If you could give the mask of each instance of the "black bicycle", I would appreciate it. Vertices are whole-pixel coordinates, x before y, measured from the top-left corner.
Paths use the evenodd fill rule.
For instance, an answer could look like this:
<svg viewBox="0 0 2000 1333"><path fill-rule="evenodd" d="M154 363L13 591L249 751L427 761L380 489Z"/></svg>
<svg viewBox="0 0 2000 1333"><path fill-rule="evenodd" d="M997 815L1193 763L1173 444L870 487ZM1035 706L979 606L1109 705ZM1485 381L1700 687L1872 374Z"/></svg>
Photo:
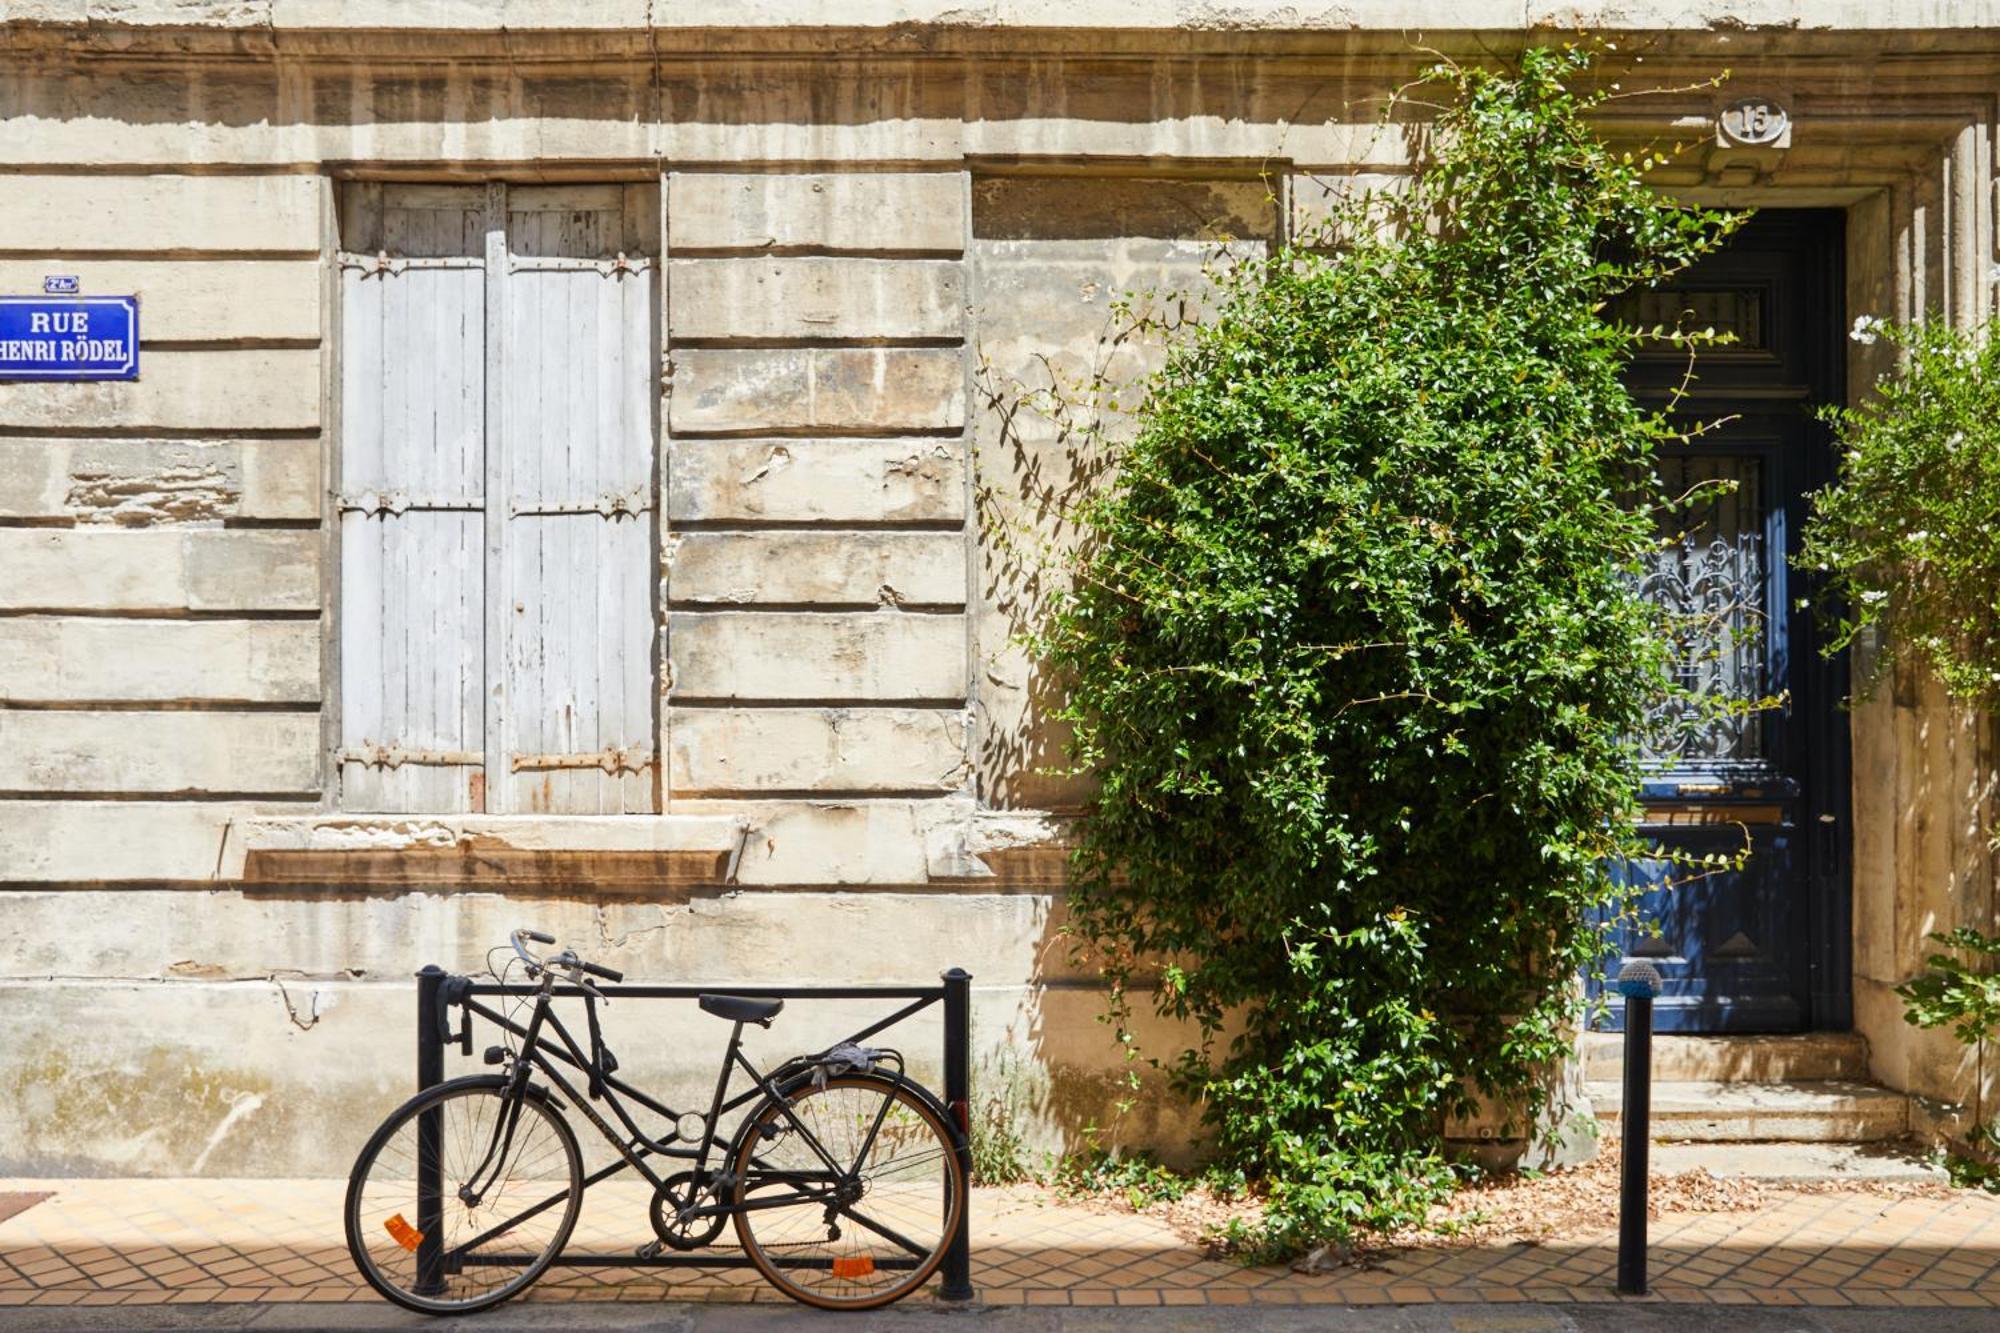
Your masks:
<svg viewBox="0 0 2000 1333"><path fill-rule="evenodd" d="M617 1061L604 1044L595 1006L606 998L590 979L620 982L622 974L566 950L538 958L525 942L553 945L553 936L517 929L510 941L536 991L521 1040L485 1052L500 1072L454 1079L423 1091L395 1111L370 1137L353 1167L344 1208L349 1249L364 1278L387 1299L416 1312L453 1315L490 1308L528 1289L559 1257L577 1222L585 1186L628 1165L652 1185L652 1240L639 1257L707 1248L731 1221L747 1258L770 1284L796 1300L824 1309L874 1309L921 1288L942 1262L965 1207L966 1181L954 1132L939 1099L905 1075L899 1053L844 1043L761 1072L741 1052L744 1024L771 1025L784 1001L716 994L698 996L699 1007L734 1024L708 1113L679 1113L616 1078ZM578 1141L563 1113L577 1109L623 1159L586 1180ZM580 1045L555 1014L555 999L582 999L589 1044ZM673 1123L657 1137L641 1130L625 1098ZM717 1151L724 1116L757 1102ZM688 1168L662 1177L648 1159L684 1160ZM739 1066L755 1086L731 1098L728 1087ZM595 1109L600 1100L617 1117L622 1132ZM582 1091L557 1066L584 1073Z"/></svg>

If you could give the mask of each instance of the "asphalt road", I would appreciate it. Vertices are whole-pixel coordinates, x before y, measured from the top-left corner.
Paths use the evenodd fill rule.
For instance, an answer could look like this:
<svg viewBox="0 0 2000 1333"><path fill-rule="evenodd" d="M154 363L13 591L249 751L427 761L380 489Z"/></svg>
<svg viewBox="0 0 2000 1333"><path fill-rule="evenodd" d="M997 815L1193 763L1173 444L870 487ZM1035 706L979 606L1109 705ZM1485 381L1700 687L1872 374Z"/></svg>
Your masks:
<svg viewBox="0 0 2000 1333"><path fill-rule="evenodd" d="M198 1305L125 1309L15 1308L0 1311L0 1329L8 1333L119 1333L174 1329L258 1330L273 1333L370 1333L427 1328L443 1333L553 1333L564 1329L611 1333L1005 1333L1288 1333L1663 1333L1667 1330L1714 1330L1718 1333L1993 1333L2000 1328L2000 1312L1989 1310L1798 1309L1675 1305L1660 1303L1443 1305L1406 1307L972 1308L948 1311L914 1306L867 1314L829 1314L798 1307L582 1303L515 1307L462 1318L434 1320L375 1305Z"/></svg>

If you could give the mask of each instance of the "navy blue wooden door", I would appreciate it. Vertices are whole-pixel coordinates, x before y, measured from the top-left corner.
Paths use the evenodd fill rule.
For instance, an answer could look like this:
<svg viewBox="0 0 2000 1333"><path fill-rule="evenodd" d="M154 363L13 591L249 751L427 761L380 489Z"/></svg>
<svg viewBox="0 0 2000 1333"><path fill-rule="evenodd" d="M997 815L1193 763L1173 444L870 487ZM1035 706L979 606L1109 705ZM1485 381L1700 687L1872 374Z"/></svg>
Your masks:
<svg viewBox="0 0 2000 1333"><path fill-rule="evenodd" d="M1840 213L1802 210L1760 213L1719 253L1665 287L1632 298L1620 314L1635 324L1727 329L1736 343L1701 353L1680 409L1688 419L1723 422L1661 460L1661 478L1673 494L1699 486L1703 503L1676 516L1644 576L1645 592L1677 613L1686 630L1676 649L1682 683L1713 700L1781 699L1777 706L1732 716L1699 709L1661 710L1648 727L1645 836L1658 848L1681 856L1750 850L1744 868L1705 875L1665 856L1624 868L1648 890L1638 906L1642 925L1622 928L1609 969L1634 956L1655 962L1666 981L1654 1020L1661 1031L1697 1033L1796 1031L1849 1025L1847 743L1844 664L1822 659L1810 614L1798 607L1805 577L1793 567L1808 493L1829 479L1828 434L1812 413L1841 390ZM1637 357L1629 381L1642 398L1660 403L1686 382L1686 353L1663 344ZM1599 1026L1619 1027L1623 1011L1613 1005Z"/></svg>

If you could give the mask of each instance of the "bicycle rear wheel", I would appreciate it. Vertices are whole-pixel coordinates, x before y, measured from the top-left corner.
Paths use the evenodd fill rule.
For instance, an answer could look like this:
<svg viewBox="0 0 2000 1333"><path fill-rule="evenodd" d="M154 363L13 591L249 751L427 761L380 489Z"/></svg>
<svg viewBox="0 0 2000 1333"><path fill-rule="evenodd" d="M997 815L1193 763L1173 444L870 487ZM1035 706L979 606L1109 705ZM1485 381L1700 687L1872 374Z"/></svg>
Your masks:
<svg viewBox="0 0 2000 1333"><path fill-rule="evenodd" d="M784 1105L768 1100L743 1129L733 1161L735 1228L748 1257L771 1285L799 1302L825 1309L870 1309L889 1304L920 1288L939 1267L965 1207L966 1182L953 1133L925 1099L906 1086L876 1075L830 1077L821 1087L808 1079L788 1091Z"/></svg>
<svg viewBox="0 0 2000 1333"><path fill-rule="evenodd" d="M353 1169L346 1198L345 1221L349 1251L365 1279L389 1301L426 1314L468 1313L496 1306L535 1282L560 1253L577 1220L582 1194L582 1163L575 1137L562 1117L533 1091L521 1103L512 1136L496 1135L510 1109L504 1076L477 1076L444 1083L413 1098L390 1116L365 1145ZM419 1205L420 1172L434 1169L440 1188L434 1212Z"/></svg>

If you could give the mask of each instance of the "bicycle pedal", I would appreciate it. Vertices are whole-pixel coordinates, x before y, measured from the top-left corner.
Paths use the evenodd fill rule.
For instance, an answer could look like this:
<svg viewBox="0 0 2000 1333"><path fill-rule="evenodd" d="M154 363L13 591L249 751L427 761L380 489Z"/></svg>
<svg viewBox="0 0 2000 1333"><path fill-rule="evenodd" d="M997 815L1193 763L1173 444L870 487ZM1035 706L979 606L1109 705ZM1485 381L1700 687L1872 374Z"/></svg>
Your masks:
<svg viewBox="0 0 2000 1333"><path fill-rule="evenodd" d="M664 1244L659 1239L638 1246L635 1251L635 1257L644 1260L651 1260L659 1257L664 1249Z"/></svg>

